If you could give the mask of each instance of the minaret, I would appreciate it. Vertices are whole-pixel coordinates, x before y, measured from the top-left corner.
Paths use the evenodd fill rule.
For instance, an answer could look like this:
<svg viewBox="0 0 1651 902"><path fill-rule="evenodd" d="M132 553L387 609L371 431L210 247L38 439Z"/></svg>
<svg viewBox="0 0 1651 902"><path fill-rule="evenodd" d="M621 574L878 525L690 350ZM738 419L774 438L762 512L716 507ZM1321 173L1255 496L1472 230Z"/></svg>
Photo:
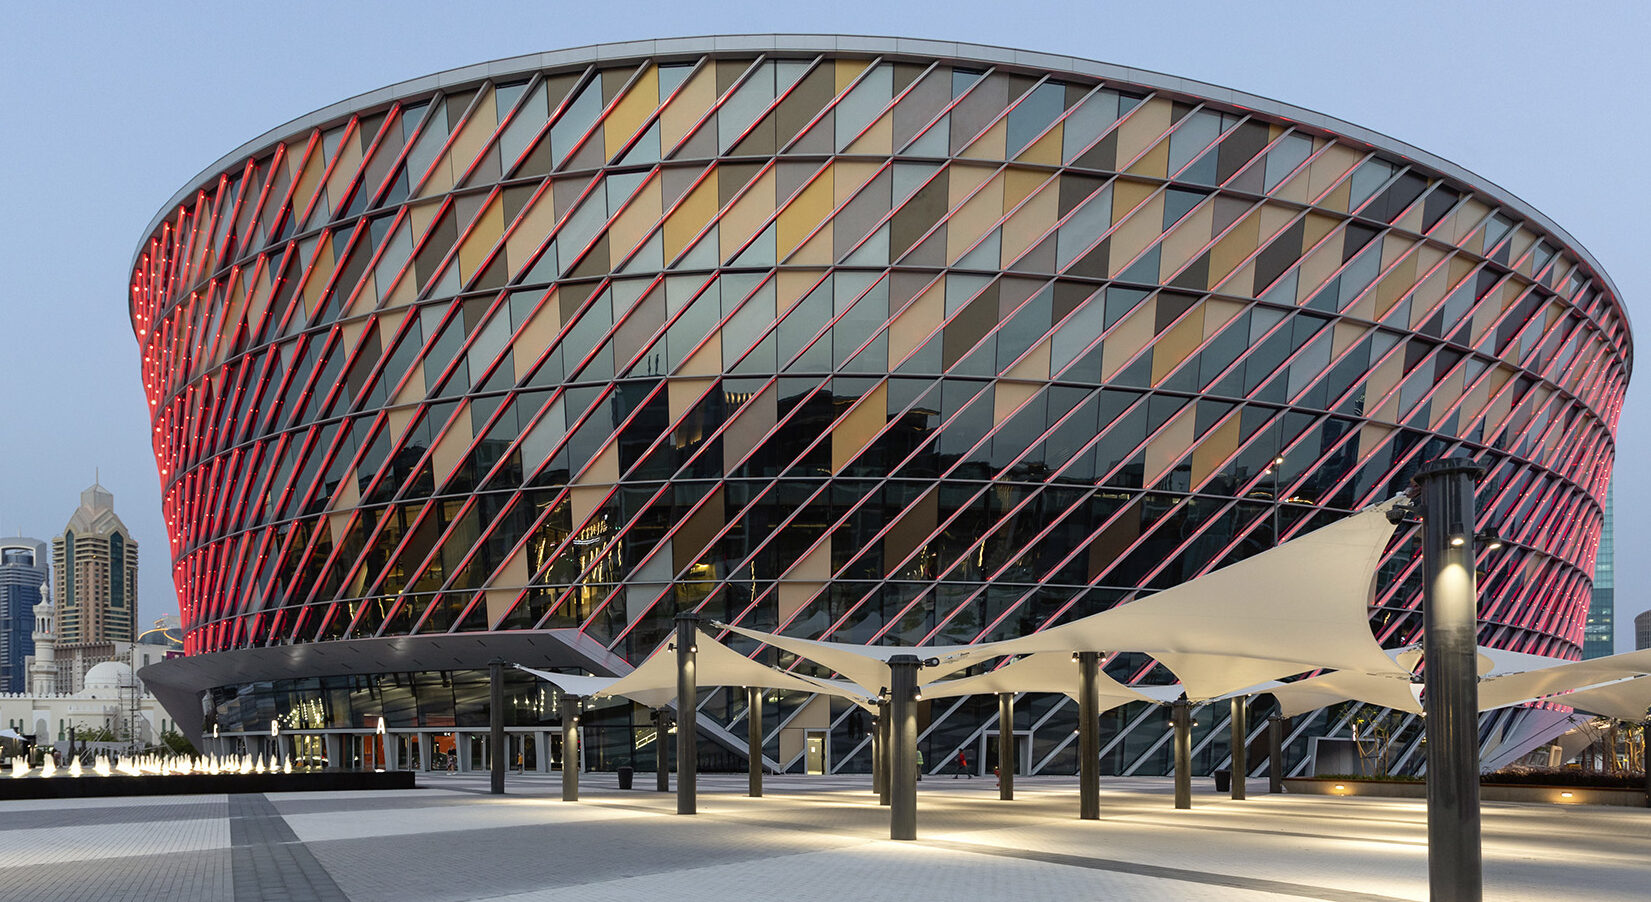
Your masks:
<svg viewBox="0 0 1651 902"><path fill-rule="evenodd" d="M29 694L36 696L50 696L57 695L54 628L55 609L50 596L42 586L43 600L33 608L34 618L34 629L32 634L35 650L29 669Z"/></svg>

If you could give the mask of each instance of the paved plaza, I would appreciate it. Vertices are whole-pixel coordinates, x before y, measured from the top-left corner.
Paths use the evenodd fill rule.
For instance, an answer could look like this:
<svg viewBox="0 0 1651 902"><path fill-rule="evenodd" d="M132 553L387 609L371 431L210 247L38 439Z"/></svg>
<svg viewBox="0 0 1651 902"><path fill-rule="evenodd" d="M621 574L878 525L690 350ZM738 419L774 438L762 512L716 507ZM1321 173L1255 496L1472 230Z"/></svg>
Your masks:
<svg viewBox="0 0 1651 902"><path fill-rule="evenodd" d="M1236 803L1200 784L1193 811L1173 811L1167 779L1105 780L1100 821L1079 822L1073 778L1022 778L1015 802L1000 802L991 780L928 779L920 784L918 842L889 842L888 817L859 777L769 777L761 800L746 798L743 776L702 775L698 816L676 816L674 796L653 792L653 774L640 772L635 791L619 792L612 774L586 774L581 803L561 803L557 777L511 775L507 797L490 796L485 775L421 775L418 790L0 802L0 899L15 902L86 900L350 900L354 902L489 902L785 899L789 902L1111 900L1421 900L1426 898L1425 810L1419 801L1258 794L1265 781L1252 781L1250 800ZM1651 812L1643 809L1487 803L1484 818L1487 900L1644 900Z"/></svg>

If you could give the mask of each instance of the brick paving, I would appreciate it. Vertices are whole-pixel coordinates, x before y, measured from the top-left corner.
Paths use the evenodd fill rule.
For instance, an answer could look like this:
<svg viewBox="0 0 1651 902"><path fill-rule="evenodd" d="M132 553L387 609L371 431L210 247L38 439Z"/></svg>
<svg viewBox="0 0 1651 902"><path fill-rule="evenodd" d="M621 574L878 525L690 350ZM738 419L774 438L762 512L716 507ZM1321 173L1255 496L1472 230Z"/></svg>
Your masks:
<svg viewBox="0 0 1651 902"><path fill-rule="evenodd" d="M1158 900L1393 902L1426 898L1425 811L1420 801L1265 795L1235 803L1200 786L1191 812L1171 809L1168 780L1105 780L1100 821L1079 822L1071 778L1024 779L1015 802L1000 802L990 780L920 783L918 843L888 841L888 813L869 792L866 777L769 777L761 800L744 797L742 776L702 775L698 816L676 816L674 795L652 792L651 774L639 775L638 790L619 792L611 774L586 775L580 804L562 803L556 776L510 775L506 797L486 796L486 774L420 776L420 789L394 792L258 794L0 803L0 898L9 902L166 899L181 902L536 902L571 898L586 902L657 897L679 900L960 900L1006 902L1051 898ZM1486 899L1507 902L1583 898L1596 902L1642 900L1651 810L1495 804L1485 807Z"/></svg>

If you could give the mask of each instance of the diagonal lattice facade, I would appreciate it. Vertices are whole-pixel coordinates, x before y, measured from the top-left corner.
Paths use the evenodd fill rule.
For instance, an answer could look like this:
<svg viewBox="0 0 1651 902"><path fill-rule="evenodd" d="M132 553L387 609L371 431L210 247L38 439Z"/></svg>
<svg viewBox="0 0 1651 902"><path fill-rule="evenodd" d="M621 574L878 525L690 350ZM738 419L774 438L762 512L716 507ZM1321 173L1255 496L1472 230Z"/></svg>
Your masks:
<svg viewBox="0 0 1651 902"><path fill-rule="evenodd" d="M1609 282L1570 237L1507 194L1417 150L1302 111L1156 76L984 48L841 39L819 47L769 37L748 47L672 42L508 60L357 98L253 142L206 173L159 217L135 259L130 298L189 653L376 637L574 628L631 662L651 652L684 608L758 628L853 641L962 642L1016 635L1195 576L1395 492L1418 460L1464 452L1488 463L1480 505L1510 545L1483 561L1483 642L1523 651L1575 657L1581 643L1616 425L1633 354L1626 316ZM1384 567L1371 620L1383 643L1410 642L1420 628L1418 556L1406 534Z"/></svg>

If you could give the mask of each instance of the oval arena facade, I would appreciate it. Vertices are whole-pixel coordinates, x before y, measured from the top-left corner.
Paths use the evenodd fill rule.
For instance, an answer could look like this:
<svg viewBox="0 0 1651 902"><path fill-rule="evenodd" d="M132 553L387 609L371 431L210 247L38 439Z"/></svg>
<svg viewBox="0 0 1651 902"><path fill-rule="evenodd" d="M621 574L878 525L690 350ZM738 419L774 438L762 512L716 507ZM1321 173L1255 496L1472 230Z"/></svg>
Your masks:
<svg viewBox="0 0 1651 902"><path fill-rule="evenodd" d="M1009 637L1110 607L1260 551L1403 489L1418 461L1464 453L1486 464L1479 508L1508 544L1481 557L1481 642L1521 652L1578 657L1632 347L1626 314L1607 275L1567 233L1507 192L1419 149L1307 110L1169 76L1023 51L902 39L748 36L609 45L509 59L409 81L320 110L250 142L206 170L159 213L135 256L130 294L188 653L144 673L186 730L267 736L272 719L298 744L349 735L358 755L384 727L391 766L428 766L433 747L469 765L484 730L487 661L621 673L659 647L680 610L789 635L870 643L960 643ZM785 695L765 709L771 763L791 770L868 770L865 718L839 700ZM1390 648L1415 641L1421 626L1418 542L1410 526L1398 533L1374 588L1371 629ZM1160 710L1135 705L1107 714L1102 747L1108 773L1164 773L1170 755ZM994 699L925 702L922 741L928 763L981 759ZM1071 773L1075 707L1061 696L1033 696L1017 707L1027 768ZM611 702L584 716L587 767L653 761L647 711ZM553 690L518 674L510 681L512 757L549 766ZM722 733L744 715L741 693L702 692L706 766L743 766L743 746ZM1289 755L1301 768L1311 737L1346 732L1345 705L1295 721ZM1226 732L1212 705L1193 733L1200 766L1223 766ZM1163 678L1150 658L1117 656L1107 672L1125 681ZM1519 729L1515 711L1485 719L1486 742Z"/></svg>

